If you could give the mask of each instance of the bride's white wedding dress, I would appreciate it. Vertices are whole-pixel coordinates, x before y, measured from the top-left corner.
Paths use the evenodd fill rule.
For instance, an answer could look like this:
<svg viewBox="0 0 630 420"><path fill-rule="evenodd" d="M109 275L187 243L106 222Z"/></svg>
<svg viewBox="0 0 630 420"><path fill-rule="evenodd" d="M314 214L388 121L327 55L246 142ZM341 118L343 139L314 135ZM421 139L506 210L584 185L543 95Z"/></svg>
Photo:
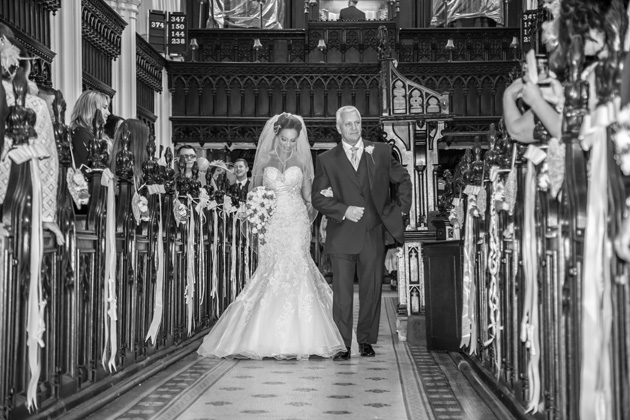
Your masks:
<svg viewBox="0 0 630 420"><path fill-rule="evenodd" d="M199 355L213 357L241 357L253 359L272 357L279 359L308 359L309 355L328 357L347 349L332 317L332 291L313 261L310 254L311 233L307 209L301 194L303 174L299 167L292 166L283 173L275 167L265 167L263 175L263 182L265 186L275 191L277 196L277 207L267 226L264 245L259 247L259 264L256 271L235 301L230 305L204 340L198 351Z"/></svg>

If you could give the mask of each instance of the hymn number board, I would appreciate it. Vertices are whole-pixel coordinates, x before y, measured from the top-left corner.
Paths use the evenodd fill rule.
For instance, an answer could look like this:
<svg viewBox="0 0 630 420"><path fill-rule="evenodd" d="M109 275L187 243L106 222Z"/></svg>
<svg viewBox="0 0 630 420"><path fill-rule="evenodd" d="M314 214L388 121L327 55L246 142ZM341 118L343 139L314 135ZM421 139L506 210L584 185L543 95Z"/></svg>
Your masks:
<svg viewBox="0 0 630 420"><path fill-rule="evenodd" d="M151 10L149 13L149 42L158 52L163 53L165 52L166 29L167 13L162 11Z"/></svg>
<svg viewBox="0 0 630 420"><path fill-rule="evenodd" d="M169 54L185 54L187 50L188 26L185 13L169 13L168 25L169 29L168 34L168 42Z"/></svg>

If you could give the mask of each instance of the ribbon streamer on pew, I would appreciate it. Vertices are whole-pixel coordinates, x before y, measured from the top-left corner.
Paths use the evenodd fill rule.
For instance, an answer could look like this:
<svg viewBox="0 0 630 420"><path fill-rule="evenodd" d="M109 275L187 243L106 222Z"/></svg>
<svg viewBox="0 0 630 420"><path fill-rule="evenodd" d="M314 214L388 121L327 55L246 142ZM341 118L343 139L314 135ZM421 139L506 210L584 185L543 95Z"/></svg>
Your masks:
<svg viewBox="0 0 630 420"><path fill-rule="evenodd" d="M161 325L163 310L163 303L164 265L163 259L164 253L164 244L162 218L163 218L162 209L162 198L158 195L159 213L157 243L155 260L156 266L156 282L154 298L155 302L153 310L153 317L145 341L150 340L155 345L158 332ZM156 194L164 194L165 190L163 185L149 185L147 187L149 195Z"/></svg>
<svg viewBox="0 0 630 420"><path fill-rule="evenodd" d="M30 375L27 391L27 399L26 404L29 412L37 408L37 386L41 371L41 359L40 348L44 347L43 337L46 327L44 317L46 302L43 298L41 279L41 268L43 253L42 198L41 182L37 160L47 158L49 154L43 144L28 145L24 144L10 150L7 155L16 164L22 164L29 161L32 184L32 202L30 250L30 274L29 291L27 307L27 334L28 360Z"/></svg>
<svg viewBox="0 0 630 420"><path fill-rule="evenodd" d="M492 183L492 196L490 202L489 246L490 250L488 261L488 269L490 276L490 283L488 289L489 316L490 318L488 328L489 338L483 345L487 346L494 342L494 363L496 370L496 377L499 378L501 370L501 333L502 327L499 321L501 318L500 314L499 283L498 275L500 268L501 261L500 242L497 217L497 212L495 195L499 187L499 174L500 170L496 166L492 166L490 173L490 180Z"/></svg>
<svg viewBox="0 0 630 420"><path fill-rule="evenodd" d="M617 119L620 103L618 99L599 106L591 114L584 117L581 133L583 149L590 150L590 172L587 202L587 221L585 235L585 256L582 284L582 316L581 321L582 355L580 399L580 418L586 419L601 420L612 418L614 414L612 402L612 369L611 348L612 308L610 260L612 255L611 244L607 229L608 207L608 148L607 127Z"/></svg>
<svg viewBox="0 0 630 420"><path fill-rule="evenodd" d="M194 306L195 270L194 238L195 228L195 218L193 210L193 198L188 194L189 218L189 222L187 240L187 254L186 277L187 283L185 291L185 299L187 310L187 334L190 336L194 327Z"/></svg>
<svg viewBox="0 0 630 420"><path fill-rule="evenodd" d="M200 280L202 288L199 303L199 307L203 304L205 297L206 281L202 281L207 277L204 275L205 261L203 225L205 221L205 215L204 210L210 206L210 198L205 189L201 189L197 205L195 206L195 210L199 215L200 220L199 235L199 253L198 276Z"/></svg>
<svg viewBox="0 0 630 420"><path fill-rule="evenodd" d="M116 256L116 217L115 194L115 178L112 172L108 169L104 169L101 178L101 185L107 187L105 253L105 259L104 276L105 282L104 289L104 347L102 357L102 364L105 370L116 371L117 333L116 325L117 321L116 270L117 261ZM109 360L105 363L108 358L108 345L109 347Z"/></svg>
<svg viewBox="0 0 630 420"><path fill-rule="evenodd" d="M235 299L237 292L237 278L236 274L237 256L237 245L236 241L237 237L237 231L236 227L237 223L237 218L233 213L232 218L232 233L231 256L231 261L230 280L232 289L232 293L231 298Z"/></svg>
<svg viewBox="0 0 630 420"><path fill-rule="evenodd" d="M539 404L541 387L540 370L540 349L538 303L538 258L536 232L535 209L537 192L536 171L536 166L543 162L547 154L537 146L529 145L524 157L528 160L524 196L524 212L523 235L522 241L523 245L523 265L525 298L523 316L522 314L520 339L525 343L529 350L528 355L528 377L529 381L528 404L526 412L537 413Z"/></svg>
<svg viewBox="0 0 630 420"><path fill-rule="evenodd" d="M476 289L474 269L475 263L474 252L475 254L474 227L474 217L473 213L476 211L475 200L482 187L469 185L465 188L464 192L468 197L468 203L466 213L464 241L463 285L462 316L462 338L460 344L462 348L468 346L468 353L472 355L476 353L477 343L477 331L475 325L475 315Z"/></svg>
<svg viewBox="0 0 630 420"><path fill-rule="evenodd" d="M212 285L211 296L215 301L215 305L216 316L218 317L220 313L218 302L218 278L217 267L218 263L217 259L218 235L218 213L216 205L213 209L213 242L211 246L212 248Z"/></svg>

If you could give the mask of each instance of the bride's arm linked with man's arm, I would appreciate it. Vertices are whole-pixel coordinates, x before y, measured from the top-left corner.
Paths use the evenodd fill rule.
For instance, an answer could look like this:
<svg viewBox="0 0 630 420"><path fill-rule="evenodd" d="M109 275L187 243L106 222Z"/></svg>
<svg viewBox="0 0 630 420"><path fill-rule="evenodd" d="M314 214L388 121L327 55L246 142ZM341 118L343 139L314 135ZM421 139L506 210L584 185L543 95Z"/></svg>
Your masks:
<svg viewBox="0 0 630 420"><path fill-rule="evenodd" d="M307 210L309 219L311 223L314 221L317 216L318 212L313 206L311 199L312 191L312 181L308 179L305 179L301 189L302 197L305 203Z"/></svg>
<svg viewBox="0 0 630 420"><path fill-rule="evenodd" d="M333 194L323 194L320 192L331 190L331 184L323 164L321 163L321 155L316 161L316 175L313 182L311 194L311 198L313 206L329 218L334 220L339 223L343 221L349 205L340 202L335 198Z"/></svg>

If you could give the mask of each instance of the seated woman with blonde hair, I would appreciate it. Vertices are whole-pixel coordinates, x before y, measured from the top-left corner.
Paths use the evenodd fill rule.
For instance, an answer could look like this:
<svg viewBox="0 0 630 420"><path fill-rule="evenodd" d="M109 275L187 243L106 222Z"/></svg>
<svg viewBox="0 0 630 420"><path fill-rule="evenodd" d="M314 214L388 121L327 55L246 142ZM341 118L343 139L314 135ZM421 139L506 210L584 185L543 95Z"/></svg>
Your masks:
<svg viewBox="0 0 630 420"><path fill-rule="evenodd" d="M103 93L95 91L84 91L79 97L76 102L72 112L70 125L73 151L76 167L79 168L83 165L88 166L88 160L90 143L96 134L93 130L93 124L96 110L101 110L104 125L110 113L109 108L110 98Z"/></svg>

